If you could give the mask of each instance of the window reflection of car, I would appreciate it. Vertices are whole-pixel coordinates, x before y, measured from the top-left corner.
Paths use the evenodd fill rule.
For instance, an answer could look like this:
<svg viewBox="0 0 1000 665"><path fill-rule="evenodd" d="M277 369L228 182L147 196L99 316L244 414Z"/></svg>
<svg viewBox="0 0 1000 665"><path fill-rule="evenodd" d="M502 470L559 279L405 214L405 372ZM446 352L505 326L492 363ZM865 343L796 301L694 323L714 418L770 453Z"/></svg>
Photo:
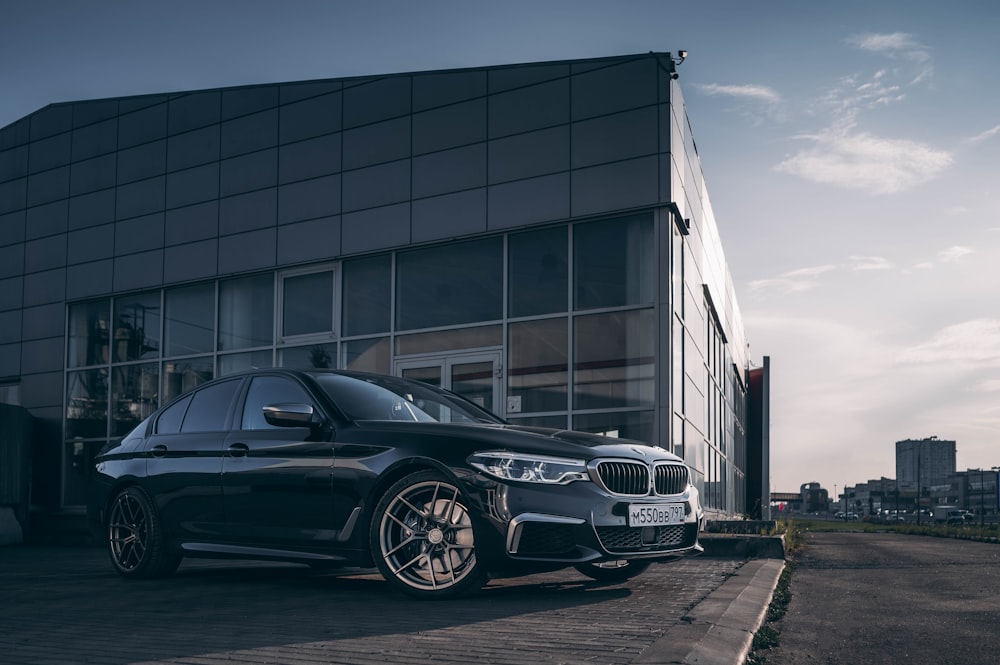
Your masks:
<svg viewBox="0 0 1000 665"><path fill-rule="evenodd" d="M702 551L697 539L705 518L688 467L669 451L643 443L577 432L510 425L462 397L422 383L392 377L335 371L266 369L226 376L201 386L162 407L98 457L87 510L95 530L107 546L115 569L125 577L154 577L172 573L184 557L235 557L289 561L317 566L374 566L397 589L421 597L451 597L479 589L491 577L572 567L595 579L622 581L640 573L651 563Z"/></svg>

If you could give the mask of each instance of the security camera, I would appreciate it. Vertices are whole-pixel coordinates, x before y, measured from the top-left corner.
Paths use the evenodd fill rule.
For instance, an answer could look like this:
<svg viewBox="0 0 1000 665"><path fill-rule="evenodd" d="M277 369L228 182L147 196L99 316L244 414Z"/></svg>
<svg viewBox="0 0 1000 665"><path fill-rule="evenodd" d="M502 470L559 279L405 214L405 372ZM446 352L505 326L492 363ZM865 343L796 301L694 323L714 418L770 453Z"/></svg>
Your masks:
<svg viewBox="0 0 1000 665"><path fill-rule="evenodd" d="M688 51L686 50L679 50L678 53L679 58L682 60L686 59L688 55Z"/></svg>

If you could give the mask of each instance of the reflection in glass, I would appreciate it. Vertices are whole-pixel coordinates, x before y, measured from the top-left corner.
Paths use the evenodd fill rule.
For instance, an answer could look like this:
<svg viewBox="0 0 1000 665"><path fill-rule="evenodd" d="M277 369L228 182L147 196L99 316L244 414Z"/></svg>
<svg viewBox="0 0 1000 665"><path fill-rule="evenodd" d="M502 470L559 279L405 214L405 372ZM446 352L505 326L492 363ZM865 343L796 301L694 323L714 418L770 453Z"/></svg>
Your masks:
<svg viewBox="0 0 1000 665"><path fill-rule="evenodd" d="M170 289L165 292L165 309L164 344L166 356L189 355L199 353L208 353L213 351L215 310L215 284L200 284L192 286Z"/></svg>
<svg viewBox="0 0 1000 665"><path fill-rule="evenodd" d="M218 376L222 376L228 374L239 371L258 368L267 368L273 366L272 353L270 349L241 353L220 355L218 363L219 367Z"/></svg>
<svg viewBox="0 0 1000 665"><path fill-rule="evenodd" d="M652 308L576 317L574 341L574 387L575 409L634 407L652 407L654 403L654 378L655 322Z"/></svg>
<svg viewBox="0 0 1000 665"><path fill-rule="evenodd" d="M109 300L96 301L71 305L69 311L67 362L68 367L78 367L107 364L108 360L110 307Z"/></svg>
<svg viewBox="0 0 1000 665"><path fill-rule="evenodd" d="M325 369L336 367L337 349L337 343L319 344L295 347L286 347L279 350L279 366L284 367Z"/></svg>
<svg viewBox="0 0 1000 665"><path fill-rule="evenodd" d="M104 368L67 372L66 413L66 438L103 438L108 436L107 416L108 412L108 370Z"/></svg>
<svg viewBox="0 0 1000 665"><path fill-rule="evenodd" d="M286 337L311 334L328 333L333 332L333 271L322 272L284 277L282 281L283 290L282 335Z"/></svg>
<svg viewBox="0 0 1000 665"><path fill-rule="evenodd" d="M451 390L471 401L481 408L492 412L494 408L494 401L493 382L494 374L492 362L477 362L452 365Z"/></svg>
<svg viewBox="0 0 1000 665"><path fill-rule="evenodd" d="M66 442L66 448L64 459L63 505L69 506L76 505L86 505L88 498L88 489L94 466L94 459L105 443L100 441L93 441L87 442L79 440Z"/></svg>
<svg viewBox="0 0 1000 665"><path fill-rule="evenodd" d="M567 311L568 269L567 227L560 227L511 235L509 241L509 310L512 317L529 316Z"/></svg>
<svg viewBox="0 0 1000 665"><path fill-rule="evenodd" d="M163 396L162 403L166 403L176 397L213 378L213 361L211 357L199 357L165 362L163 369Z"/></svg>
<svg viewBox="0 0 1000 665"><path fill-rule="evenodd" d="M563 411L567 409L568 368L567 320L562 318L512 323L509 327L508 413L551 411Z"/></svg>
<svg viewBox="0 0 1000 665"><path fill-rule="evenodd" d="M157 358L159 354L160 342L160 292L116 297L114 303L114 330L113 353L115 362Z"/></svg>
<svg viewBox="0 0 1000 665"><path fill-rule="evenodd" d="M344 343L344 367L349 370L370 372L384 374L390 374L391 350L389 338L383 337L382 338L366 339L349 341Z"/></svg>
<svg viewBox="0 0 1000 665"><path fill-rule="evenodd" d="M390 328L391 288L391 255L382 255L343 263L343 327L345 335L358 335L388 332Z"/></svg>
<svg viewBox="0 0 1000 665"><path fill-rule="evenodd" d="M621 438L656 444L653 427L654 415L652 411L635 411L631 412L583 414L576 414L573 419L573 430L595 433L614 438Z"/></svg>
<svg viewBox="0 0 1000 665"><path fill-rule="evenodd" d="M506 419L513 425L529 427L538 427L556 429L567 429L567 417L564 415L550 415L548 416L509 417Z"/></svg>
<svg viewBox="0 0 1000 665"><path fill-rule="evenodd" d="M273 285L274 279L272 273L219 282L219 331L218 336L219 350L230 350L269 345L273 343L273 324L274 308Z"/></svg>
<svg viewBox="0 0 1000 665"><path fill-rule="evenodd" d="M112 409L111 436L122 436L128 433L141 421L147 417L158 407L159 387L159 372L157 363L145 363L145 364L121 366L113 368L113 380L111 401Z"/></svg>
<svg viewBox="0 0 1000 665"><path fill-rule="evenodd" d="M653 299L655 259L652 218L649 214L580 224L574 226L575 309L587 309L651 303Z"/></svg>
<svg viewBox="0 0 1000 665"><path fill-rule="evenodd" d="M397 329L406 330L453 325L500 319L502 315L503 244L500 237L440 246L400 253L397 258L397 289L396 293Z"/></svg>
<svg viewBox="0 0 1000 665"><path fill-rule="evenodd" d="M446 331L440 331L396 336L397 354L402 355L425 353L437 353L455 350L496 347L502 345L502 326L497 325Z"/></svg>
<svg viewBox="0 0 1000 665"><path fill-rule="evenodd" d="M420 381L427 384L438 387L442 387L442 371L440 366L431 366L427 367L409 368L403 370L401 374L403 378L416 381Z"/></svg>

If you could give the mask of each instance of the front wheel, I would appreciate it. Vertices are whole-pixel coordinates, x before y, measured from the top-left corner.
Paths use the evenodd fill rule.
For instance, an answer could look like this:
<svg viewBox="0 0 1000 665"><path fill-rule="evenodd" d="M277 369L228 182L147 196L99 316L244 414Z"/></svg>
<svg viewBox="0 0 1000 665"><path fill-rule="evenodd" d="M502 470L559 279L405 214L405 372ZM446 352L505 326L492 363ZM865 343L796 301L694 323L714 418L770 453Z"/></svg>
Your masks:
<svg viewBox="0 0 1000 665"><path fill-rule="evenodd" d="M135 578L150 578L168 575L178 568L181 557L169 549L162 524L153 504L146 493L138 487L129 487L122 490L115 498L110 507L107 528L108 546L111 560L117 572L126 577Z"/></svg>
<svg viewBox="0 0 1000 665"><path fill-rule="evenodd" d="M651 561L625 560L617 560L597 563L582 564L574 566L577 571L595 580L606 582L619 582L628 580L641 574L651 565Z"/></svg>
<svg viewBox="0 0 1000 665"><path fill-rule="evenodd" d="M487 574L477 561L472 520L467 504L458 487L438 473L431 471L421 471L402 478L385 493L377 504L371 524L370 538L372 551L377 567L385 579L406 594L423 598L443 598L459 596L480 589L487 581Z"/></svg>

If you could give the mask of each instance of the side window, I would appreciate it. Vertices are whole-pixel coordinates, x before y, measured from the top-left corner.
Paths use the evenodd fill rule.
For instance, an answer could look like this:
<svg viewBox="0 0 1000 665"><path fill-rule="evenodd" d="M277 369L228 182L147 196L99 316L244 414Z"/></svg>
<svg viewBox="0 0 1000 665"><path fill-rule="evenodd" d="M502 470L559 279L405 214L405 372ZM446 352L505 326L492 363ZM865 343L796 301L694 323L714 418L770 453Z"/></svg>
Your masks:
<svg viewBox="0 0 1000 665"><path fill-rule="evenodd" d="M178 401L163 411L158 418L155 431L159 434L165 434L176 433L180 431L185 412L191 401L191 395Z"/></svg>
<svg viewBox="0 0 1000 665"><path fill-rule="evenodd" d="M181 432L212 432L225 430L230 407L242 380L237 379L217 384L198 390L192 397L191 402L181 427Z"/></svg>
<svg viewBox="0 0 1000 665"><path fill-rule="evenodd" d="M250 385L245 402L242 417L242 430L274 429L274 427L266 422L263 415L263 407L272 404L284 403L313 404L312 400L303 388L293 381L284 377L272 376L261 376L253 379Z"/></svg>

